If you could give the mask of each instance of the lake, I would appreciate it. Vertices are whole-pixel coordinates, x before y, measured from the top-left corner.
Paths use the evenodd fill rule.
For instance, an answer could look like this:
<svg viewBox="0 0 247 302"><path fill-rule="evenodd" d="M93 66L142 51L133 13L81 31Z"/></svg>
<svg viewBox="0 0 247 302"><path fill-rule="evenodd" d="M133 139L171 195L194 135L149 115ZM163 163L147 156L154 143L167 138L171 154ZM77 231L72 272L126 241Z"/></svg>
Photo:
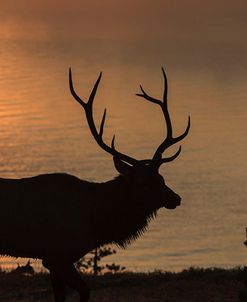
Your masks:
<svg viewBox="0 0 247 302"><path fill-rule="evenodd" d="M149 48L142 51L134 45L121 43L113 46L110 41L72 41L29 39L1 39L0 66L0 176L18 178L53 172L66 172L91 181L106 181L117 175L111 157L98 147L90 135L83 110L71 97L68 85L68 68L72 66L75 88L83 99L87 99L99 72L103 70L103 76L95 102L95 119L98 125L105 106L108 114L105 128L105 140L110 143L112 135L116 134L116 147L121 151L138 159L151 157L165 134L164 122L161 112L155 105L135 96L141 83L148 93L158 98L163 96L163 83L161 68L163 64L167 72L169 84L169 105L175 134L182 132L187 123L187 116L191 116L192 124L190 134L182 143L182 153L176 161L162 165L161 172L168 185L182 197L182 205L174 211L161 209L156 220L152 221L148 232L125 250L117 250L117 254L108 258L106 262L115 262L137 271L147 271L158 269L178 271L190 266L210 267L208 266L229 267L247 264L247 251L243 243L245 235L247 205L246 201L247 191L246 181L247 169L245 157L247 153L247 108L246 103L247 97L246 70L232 60L228 65L216 64L215 60L202 62L192 54L187 61L176 53L157 51ZM17 259L2 257L0 261L2 268L16 267L16 263L25 263L27 259ZM41 265L35 260L36 266Z"/></svg>

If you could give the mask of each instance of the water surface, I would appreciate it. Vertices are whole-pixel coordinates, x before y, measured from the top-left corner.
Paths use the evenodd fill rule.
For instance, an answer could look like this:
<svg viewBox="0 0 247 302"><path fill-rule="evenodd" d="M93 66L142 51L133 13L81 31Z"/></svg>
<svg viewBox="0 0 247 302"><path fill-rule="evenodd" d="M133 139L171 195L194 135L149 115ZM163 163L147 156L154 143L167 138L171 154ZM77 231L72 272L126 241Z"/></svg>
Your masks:
<svg viewBox="0 0 247 302"><path fill-rule="evenodd" d="M71 96L68 87L68 66L73 68L75 86L82 98L87 98L100 71L103 70L103 79L95 101L95 118L98 124L105 106L108 111L105 134L105 141L110 142L112 135L116 133L116 144L118 149L136 158L150 158L165 134L164 125L161 112L155 106L135 96L141 83L154 97L161 97L163 88L161 64L165 64L169 80L169 104L175 133L179 134L186 126L188 114L192 119L191 132L182 144L183 148L181 156L175 162L161 166L161 172L169 186L182 196L182 206L173 211L163 209L159 211L158 218L150 224L150 230L126 250L118 250L114 257L108 258L109 262L116 262L135 270L151 270L155 269L180 270L189 266L214 266L227 267L246 264L246 250L244 246L247 207L246 202L247 191L246 178L247 131L246 126L247 106L246 72L238 66L229 65L227 70L213 64L203 66L181 63L174 56L164 55L158 51L155 56L145 50L143 54L130 47L129 51L120 46L110 47L107 41L98 46L94 53L90 51L94 42L90 42L91 48L82 41L75 43L72 48L71 43L52 41L2 39L0 55L0 177L26 177L48 172L64 172L73 174L83 179L95 181L106 181L116 175L111 158L98 147L90 135L83 111ZM9 267L27 260L2 257L0 261L1 267Z"/></svg>

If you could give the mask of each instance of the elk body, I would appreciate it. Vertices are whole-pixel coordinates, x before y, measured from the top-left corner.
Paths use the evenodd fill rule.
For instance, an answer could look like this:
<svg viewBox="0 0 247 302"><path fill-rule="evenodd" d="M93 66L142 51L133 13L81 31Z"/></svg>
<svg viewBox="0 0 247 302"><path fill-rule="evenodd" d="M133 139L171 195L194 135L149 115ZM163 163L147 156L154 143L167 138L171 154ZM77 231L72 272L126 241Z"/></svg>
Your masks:
<svg viewBox="0 0 247 302"><path fill-rule="evenodd" d="M180 197L166 185L164 179L158 172L160 165L173 160L180 154L181 146L173 156L166 158L162 158L163 152L172 145L180 141L188 134L190 126L190 119L184 134L173 138L171 121L167 107L167 77L162 67L164 79L164 93L163 100L159 100L150 96L141 88L142 93L137 95L159 106L163 113L167 129L167 135L155 152L152 159L138 160L116 150L113 137L110 147L103 140L103 134L106 115L106 109L98 131L93 120L93 102L101 77L101 73L94 86L87 103L82 101L73 88L71 70L69 79L70 89L73 96L85 110L87 121L92 135L101 148L112 155L115 167L119 174L115 179L102 183L95 183L81 180L71 175L59 173L39 175L34 177L19 179L0 179L0 254L18 257L38 258L42 260L44 266L50 270L51 278L56 302L64 302L66 297L66 285L79 292L80 302L86 302L89 298L89 290L75 269L73 263L95 248L106 244L113 243L119 246L124 247L143 233L146 229L150 220L155 216L158 209L162 207L173 209L180 205Z"/></svg>

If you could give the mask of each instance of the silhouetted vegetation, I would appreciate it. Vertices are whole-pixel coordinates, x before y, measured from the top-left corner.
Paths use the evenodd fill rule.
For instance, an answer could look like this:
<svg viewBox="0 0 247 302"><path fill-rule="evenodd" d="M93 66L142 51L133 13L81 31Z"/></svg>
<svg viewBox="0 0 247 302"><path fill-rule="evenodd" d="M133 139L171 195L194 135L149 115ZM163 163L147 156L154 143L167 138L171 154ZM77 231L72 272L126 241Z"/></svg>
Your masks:
<svg viewBox="0 0 247 302"><path fill-rule="evenodd" d="M82 275L89 285L91 292L91 297L90 302L105 302L109 301L114 302L129 302L133 301L138 302L186 302L215 302L244 302L246 298L245 282L247 273L247 267L242 267L228 270L215 268L204 269L196 268L191 268L178 273L157 271L150 273L140 273L126 272L114 274L108 273L98 276L90 274ZM13 272L6 272L0 271L0 302L32 302L36 301L45 302L53 302L53 297L49 275L45 273L37 273L33 275L22 275L17 277ZM75 292L68 290L68 302L75 301Z"/></svg>
<svg viewBox="0 0 247 302"><path fill-rule="evenodd" d="M27 265L20 265L18 264L16 269L12 270L12 273L14 274L21 275L19 274L29 275L33 275L35 271L34 270L34 269L31 264L30 260L25 264Z"/></svg>
<svg viewBox="0 0 247 302"><path fill-rule="evenodd" d="M115 273L120 272L126 269L126 268L120 265L116 264L115 263L102 265L101 260L106 257L111 255L116 254L116 250L115 250L110 247L105 246L103 247L97 248L88 254L90 256L86 256L80 259L76 264L77 269L78 269L83 273L92 273L95 275L97 275L104 272L110 272Z"/></svg>

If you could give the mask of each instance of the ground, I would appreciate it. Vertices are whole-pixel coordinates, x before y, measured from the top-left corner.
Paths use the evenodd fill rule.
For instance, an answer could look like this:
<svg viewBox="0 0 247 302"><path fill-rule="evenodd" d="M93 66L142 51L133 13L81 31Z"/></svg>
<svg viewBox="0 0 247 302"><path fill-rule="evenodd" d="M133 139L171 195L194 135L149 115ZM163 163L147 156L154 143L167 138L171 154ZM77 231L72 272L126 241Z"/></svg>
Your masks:
<svg viewBox="0 0 247 302"><path fill-rule="evenodd" d="M133 273L129 272L118 274L112 274L101 276L84 276L91 290L91 297L90 302L175 302L247 302L246 278L247 274L247 268L237 268L232 270L214 269L189 269L179 273L158 272L146 273ZM0 302L53 302L52 291L48 274L36 274L32 276L18 275L19 274L0 272ZM78 302L78 296L72 291L68 289L68 298L65 302Z"/></svg>

